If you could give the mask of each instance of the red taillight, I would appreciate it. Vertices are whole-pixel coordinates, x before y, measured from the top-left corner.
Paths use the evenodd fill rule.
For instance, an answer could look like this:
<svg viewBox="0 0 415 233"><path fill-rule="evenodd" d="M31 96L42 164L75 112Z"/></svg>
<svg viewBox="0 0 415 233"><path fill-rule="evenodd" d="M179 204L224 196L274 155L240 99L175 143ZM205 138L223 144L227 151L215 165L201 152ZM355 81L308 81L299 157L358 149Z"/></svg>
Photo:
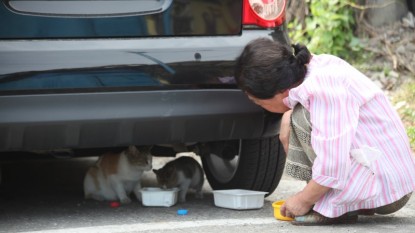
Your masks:
<svg viewBox="0 0 415 233"><path fill-rule="evenodd" d="M286 0L244 0L243 11L243 25L256 25L267 28L277 27L283 23L285 19L285 12Z"/></svg>

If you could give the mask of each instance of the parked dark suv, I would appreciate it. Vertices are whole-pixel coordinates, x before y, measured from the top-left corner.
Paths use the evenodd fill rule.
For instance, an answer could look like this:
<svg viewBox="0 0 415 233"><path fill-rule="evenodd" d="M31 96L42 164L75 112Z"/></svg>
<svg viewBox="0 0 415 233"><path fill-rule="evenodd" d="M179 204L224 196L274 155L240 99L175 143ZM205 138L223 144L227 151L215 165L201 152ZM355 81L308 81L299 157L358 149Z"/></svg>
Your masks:
<svg viewBox="0 0 415 233"><path fill-rule="evenodd" d="M201 156L207 178L213 189L240 188L273 192L280 181L285 161L285 155L278 139L280 115L267 112L250 102L242 92L236 87L233 76L234 61L248 42L257 37L268 37L288 44L284 23L285 0L86 0L48 0L0 0L0 133L0 157L9 158L22 152L51 153L58 151L70 151L72 157L133 145L153 145L153 154L160 156L171 156L178 152L193 151Z"/></svg>

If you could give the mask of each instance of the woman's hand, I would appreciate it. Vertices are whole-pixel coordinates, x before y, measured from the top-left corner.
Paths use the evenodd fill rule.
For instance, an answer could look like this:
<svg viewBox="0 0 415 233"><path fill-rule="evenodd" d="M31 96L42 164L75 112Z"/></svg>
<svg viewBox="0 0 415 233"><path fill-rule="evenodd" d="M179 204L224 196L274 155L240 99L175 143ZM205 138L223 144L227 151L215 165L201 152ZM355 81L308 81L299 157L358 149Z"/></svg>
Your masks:
<svg viewBox="0 0 415 233"><path fill-rule="evenodd" d="M281 207L280 210L281 215L288 217L294 218L296 216L301 216L307 214L312 208L313 204L308 203L302 200L299 193L297 193L297 194L287 199Z"/></svg>
<svg viewBox="0 0 415 233"><path fill-rule="evenodd" d="M287 199L281 207L280 211L283 216L292 217L304 215L308 213L312 208L315 203L327 193L330 189L329 187L323 186L317 183L313 180L310 180L307 184L304 189L293 196Z"/></svg>
<svg viewBox="0 0 415 233"><path fill-rule="evenodd" d="M281 121L279 138L283 146L285 152L287 155L289 142L290 128L290 121L292 110L289 110L283 114Z"/></svg>

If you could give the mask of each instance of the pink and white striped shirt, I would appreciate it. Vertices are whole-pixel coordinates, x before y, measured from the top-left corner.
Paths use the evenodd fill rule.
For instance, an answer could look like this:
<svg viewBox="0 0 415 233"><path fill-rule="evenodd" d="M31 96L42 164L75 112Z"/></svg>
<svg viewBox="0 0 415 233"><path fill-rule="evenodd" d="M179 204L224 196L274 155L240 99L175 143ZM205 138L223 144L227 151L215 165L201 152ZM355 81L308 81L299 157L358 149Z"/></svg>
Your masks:
<svg viewBox="0 0 415 233"><path fill-rule="evenodd" d="M377 86L367 77L342 59L331 55L313 55L308 67L308 71L304 82L297 87L290 90L289 95L283 102L292 109L299 102L310 112L310 120L312 125L311 144L317 156L312 166L312 179L321 185L332 188L324 197L315 204L314 210L328 217L336 217L351 211L361 209L369 209L385 205L396 201L405 195L415 190L415 160L409 145L409 141L400 118L381 89ZM356 152L362 152L360 157L369 161L365 163L355 157Z"/></svg>

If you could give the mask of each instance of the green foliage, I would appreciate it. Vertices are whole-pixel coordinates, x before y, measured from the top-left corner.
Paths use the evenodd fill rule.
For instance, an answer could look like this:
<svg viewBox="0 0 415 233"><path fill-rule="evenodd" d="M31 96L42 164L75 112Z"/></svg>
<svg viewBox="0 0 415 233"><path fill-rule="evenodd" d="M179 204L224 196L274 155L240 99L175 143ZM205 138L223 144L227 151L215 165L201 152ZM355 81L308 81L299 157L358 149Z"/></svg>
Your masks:
<svg viewBox="0 0 415 233"><path fill-rule="evenodd" d="M310 11L310 13L305 19L305 26L304 30L296 18L293 22L288 22L289 34L293 42L297 43L299 42L305 44L315 54L327 53L339 56L345 58L353 57L353 52L358 52L361 50L360 41L353 33L353 28L355 22L353 8L346 4L349 2L345 0L306 0Z"/></svg>
<svg viewBox="0 0 415 233"><path fill-rule="evenodd" d="M410 143L413 150L415 151L415 80L412 80L402 85L400 89L396 91L396 92L392 99L394 103L398 105L398 112L405 126Z"/></svg>
<svg viewBox="0 0 415 233"><path fill-rule="evenodd" d="M408 127L407 129L407 133L409 137L410 143L412 148L415 148L415 127Z"/></svg>
<svg viewBox="0 0 415 233"><path fill-rule="evenodd" d="M412 148L415 149L415 83L411 83L405 87L406 95L405 99L410 103L405 109L403 112L403 117L408 123L407 132L411 145Z"/></svg>

